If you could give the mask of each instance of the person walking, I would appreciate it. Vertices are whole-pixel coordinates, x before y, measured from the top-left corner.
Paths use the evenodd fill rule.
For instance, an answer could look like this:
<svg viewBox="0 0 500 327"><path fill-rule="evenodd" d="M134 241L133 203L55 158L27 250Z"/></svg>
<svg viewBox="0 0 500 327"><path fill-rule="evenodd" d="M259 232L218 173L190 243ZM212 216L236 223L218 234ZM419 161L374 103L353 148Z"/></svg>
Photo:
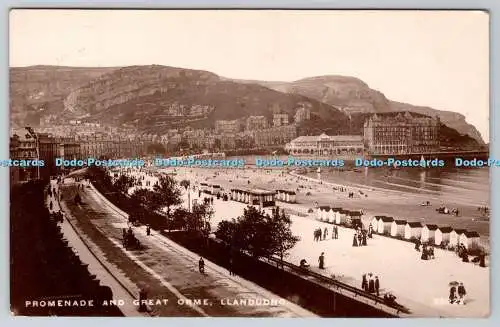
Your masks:
<svg viewBox="0 0 500 327"><path fill-rule="evenodd" d="M455 286L451 286L449 294L449 303L451 304L455 303L456 299L457 295L456 297L456 288Z"/></svg>
<svg viewBox="0 0 500 327"><path fill-rule="evenodd" d="M375 278L375 291L377 296L379 296L379 294L380 284L379 279L377 275Z"/></svg>
<svg viewBox="0 0 500 327"><path fill-rule="evenodd" d="M203 258L200 258L199 261L199 272L203 274L204 274L204 268L205 264Z"/></svg>
<svg viewBox="0 0 500 327"><path fill-rule="evenodd" d="M335 239L338 239L338 226L335 226Z"/></svg>
<svg viewBox="0 0 500 327"><path fill-rule="evenodd" d="M367 291L368 287L368 283L366 274L363 274L362 277L362 289L365 291Z"/></svg>
<svg viewBox="0 0 500 327"><path fill-rule="evenodd" d="M464 286L463 283L460 283L457 289L458 295L458 304L462 304L465 305L465 299L466 291Z"/></svg>
<svg viewBox="0 0 500 327"><path fill-rule="evenodd" d="M319 268L321 269L325 269L324 266L324 253L323 251L319 257L318 262L319 260Z"/></svg>
<svg viewBox="0 0 500 327"><path fill-rule="evenodd" d="M374 293L375 291L375 285L373 277L373 275L374 274L370 273L367 275L369 276L368 279L368 292L370 293Z"/></svg>

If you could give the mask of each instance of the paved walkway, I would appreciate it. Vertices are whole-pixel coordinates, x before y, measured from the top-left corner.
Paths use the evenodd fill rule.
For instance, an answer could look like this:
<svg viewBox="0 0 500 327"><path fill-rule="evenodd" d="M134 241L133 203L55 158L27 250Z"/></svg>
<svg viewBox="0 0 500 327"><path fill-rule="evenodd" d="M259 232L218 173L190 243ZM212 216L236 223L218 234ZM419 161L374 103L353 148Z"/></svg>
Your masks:
<svg viewBox="0 0 500 327"><path fill-rule="evenodd" d="M144 228L134 228L134 234L146 248L139 251L125 251L121 245L122 229L127 226L125 217L110 206L109 202L90 188L80 192L84 205L75 205L72 201L64 202L63 207L67 207L72 215L72 223L97 245L110 263L117 268L128 282L149 289L149 298L154 300L151 306L153 314L159 316L212 316L229 317L233 316L246 317L310 317L314 314L254 284L235 276L230 276L226 270L206 261L206 273L201 275L198 269L198 261L199 257L165 238L160 235L146 236ZM76 184L67 184L62 187L64 199L72 199L76 191ZM269 300L271 305L260 305L263 300ZM192 303L196 300L202 303ZM191 301L191 305L185 304ZM234 303L244 303L239 305Z"/></svg>
<svg viewBox="0 0 500 327"><path fill-rule="evenodd" d="M113 301L124 300L123 305L120 305L119 308L125 316L145 316L138 311L136 306L133 305L134 298L111 274L96 257L78 235L70 223L68 219L64 219L59 225L61 227L61 231L76 255L78 255L80 259L83 263L88 264L89 273L97 276L103 286L104 285L110 287L113 293ZM59 202L53 197L47 196L47 208L49 204L52 200L52 213L60 211ZM52 180L50 186L58 192L59 192L57 182Z"/></svg>

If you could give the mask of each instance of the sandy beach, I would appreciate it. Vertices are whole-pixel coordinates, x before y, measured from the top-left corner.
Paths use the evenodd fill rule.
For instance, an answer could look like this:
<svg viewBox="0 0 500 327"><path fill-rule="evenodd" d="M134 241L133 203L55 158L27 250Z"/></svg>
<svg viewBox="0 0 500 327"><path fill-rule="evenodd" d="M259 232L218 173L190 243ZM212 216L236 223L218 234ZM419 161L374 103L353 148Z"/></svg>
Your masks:
<svg viewBox="0 0 500 327"><path fill-rule="evenodd" d="M344 193L338 190L339 186L332 183L322 182L303 176L291 174L281 170L249 169L225 169L179 168L177 169L164 169L160 171L171 173L175 171L177 178L191 180L194 184L204 182L218 184L224 189L228 191L232 188L256 188L269 190L284 189L297 192L297 204L291 204L279 203L280 206L306 214L309 208L315 208L316 204L342 208L352 210L361 210L365 212L364 219L367 224L373 215L384 215L408 221L413 221L475 231L481 235L481 245L487 249L489 248L489 221L480 218L476 206L454 202L452 195L448 198L434 198L430 196L370 188L353 187L349 185L341 185L347 189ZM451 208L460 208L460 216L440 214L434 210L442 203ZM432 206L426 207L419 205L424 201L431 201ZM354 198L347 197L350 191L354 191ZM363 194L358 193L361 189Z"/></svg>

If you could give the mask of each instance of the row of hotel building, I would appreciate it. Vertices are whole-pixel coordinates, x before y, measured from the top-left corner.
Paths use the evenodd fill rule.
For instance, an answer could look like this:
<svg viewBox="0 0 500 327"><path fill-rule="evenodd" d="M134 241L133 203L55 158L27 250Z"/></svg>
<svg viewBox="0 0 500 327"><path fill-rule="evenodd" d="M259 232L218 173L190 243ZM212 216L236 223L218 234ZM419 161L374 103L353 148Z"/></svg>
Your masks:
<svg viewBox="0 0 500 327"><path fill-rule="evenodd" d="M10 159L37 159L37 150L39 150L39 158L45 162L45 168L41 170L42 177L53 175L57 170L54 166L54 158L77 159L92 157L97 158L110 158L114 159L144 157L148 152L148 146L153 143L161 144L168 152L183 150L199 152L206 150L213 152L241 149L250 149L272 147L284 147L291 155L300 156L339 157L351 157L364 155L429 153L439 150L439 119L427 117L413 117L409 112L393 114L375 114L368 118L364 125L364 135L340 135L298 136L297 123L289 124L288 114L274 114L272 127L268 127L266 118L262 116L251 116L246 119L246 129L241 129L242 120L227 121L221 120L215 122L215 130L186 128L182 131L173 128L163 135L149 134L134 135L98 134L89 134L84 131L72 131L73 136L55 136L48 133L36 133L37 140L23 130L12 135L10 145ZM12 181L33 179L34 169L14 169ZM305 108L299 111L301 117L295 117L295 121L310 119L310 112Z"/></svg>

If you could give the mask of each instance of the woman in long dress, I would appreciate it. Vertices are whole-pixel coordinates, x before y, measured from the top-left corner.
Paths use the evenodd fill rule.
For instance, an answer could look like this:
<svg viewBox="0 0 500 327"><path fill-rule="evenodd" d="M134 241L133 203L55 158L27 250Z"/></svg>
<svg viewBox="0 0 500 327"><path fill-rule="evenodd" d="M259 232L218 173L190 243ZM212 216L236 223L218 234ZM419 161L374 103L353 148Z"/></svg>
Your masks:
<svg viewBox="0 0 500 327"><path fill-rule="evenodd" d="M357 247L358 246L357 235L358 234L354 234L353 238L353 242L352 246L355 247Z"/></svg>

